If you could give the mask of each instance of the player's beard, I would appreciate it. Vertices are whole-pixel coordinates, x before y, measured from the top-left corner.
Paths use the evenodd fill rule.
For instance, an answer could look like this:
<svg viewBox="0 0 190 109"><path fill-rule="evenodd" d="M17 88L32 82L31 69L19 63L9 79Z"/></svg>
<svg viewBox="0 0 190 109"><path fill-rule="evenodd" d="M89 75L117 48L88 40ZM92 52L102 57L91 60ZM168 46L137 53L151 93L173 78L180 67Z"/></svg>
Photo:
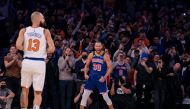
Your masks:
<svg viewBox="0 0 190 109"><path fill-rule="evenodd" d="M46 28L47 26L46 22L42 22L44 23L40 22L40 27L42 27Z"/></svg>
<svg viewBox="0 0 190 109"><path fill-rule="evenodd" d="M101 50L96 50L97 53L101 53Z"/></svg>

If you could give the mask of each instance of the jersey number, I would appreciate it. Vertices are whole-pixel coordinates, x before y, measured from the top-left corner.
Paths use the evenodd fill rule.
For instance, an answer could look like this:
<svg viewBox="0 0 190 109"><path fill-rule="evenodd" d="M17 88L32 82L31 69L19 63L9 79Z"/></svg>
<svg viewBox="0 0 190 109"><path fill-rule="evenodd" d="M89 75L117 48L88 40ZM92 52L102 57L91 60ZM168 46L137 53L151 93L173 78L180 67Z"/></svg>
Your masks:
<svg viewBox="0 0 190 109"><path fill-rule="evenodd" d="M28 46L27 50L30 51L38 52L37 51L39 50L40 42L38 39L34 39L33 41L33 39L29 39L28 42Z"/></svg>
<svg viewBox="0 0 190 109"><path fill-rule="evenodd" d="M101 65L99 64L93 64L93 70L96 71L101 71Z"/></svg>

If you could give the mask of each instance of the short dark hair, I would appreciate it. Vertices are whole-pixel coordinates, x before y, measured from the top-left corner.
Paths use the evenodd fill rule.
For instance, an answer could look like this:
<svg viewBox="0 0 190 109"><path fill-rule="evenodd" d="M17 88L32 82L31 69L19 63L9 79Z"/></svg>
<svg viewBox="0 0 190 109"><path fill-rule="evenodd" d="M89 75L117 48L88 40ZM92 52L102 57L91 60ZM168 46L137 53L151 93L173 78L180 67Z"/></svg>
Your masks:
<svg viewBox="0 0 190 109"><path fill-rule="evenodd" d="M101 41L96 41L95 44L98 43L103 44Z"/></svg>
<svg viewBox="0 0 190 109"><path fill-rule="evenodd" d="M3 76L0 76L0 82L5 81L6 82L7 77Z"/></svg>

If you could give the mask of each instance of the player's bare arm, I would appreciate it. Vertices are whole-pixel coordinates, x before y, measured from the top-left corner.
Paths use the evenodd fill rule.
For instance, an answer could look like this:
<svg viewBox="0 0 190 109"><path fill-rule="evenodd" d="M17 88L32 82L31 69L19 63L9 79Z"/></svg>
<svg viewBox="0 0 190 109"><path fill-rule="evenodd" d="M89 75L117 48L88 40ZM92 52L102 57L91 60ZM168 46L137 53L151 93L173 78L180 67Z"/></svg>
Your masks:
<svg viewBox="0 0 190 109"><path fill-rule="evenodd" d="M110 60L110 56L107 54L105 54L104 58L107 65L107 71L104 77L105 78L106 78L111 74L113 69L112 65L112 61Z"/></svg>
<svg viewBox="0 0 190 109"><path fill-rule="evenodd" d="M24 34L26 30L25 28L24 28L20 30L19 35L16 42L16 48L19 50L23 50L24 49L23 45L24 39Z"/></svg>
<svg viewBox="0 0 190 109"><path fill-rule="evenodd" d="M47 51L47 53L53 53L55 50L55 46L52 38L49 30L47 29L46 28L44 33L47 41L48 46Z"/></svg>
<svg viewBox="0 0 190 109"><path fill-rule="evenodd" d="M92 59L93 55L93 53L90 53L88 56L87 61L86 59L86 63L84 69L84 73L85 79L88 79L88 75L87 74L89 70L90 63Z"/></svg>

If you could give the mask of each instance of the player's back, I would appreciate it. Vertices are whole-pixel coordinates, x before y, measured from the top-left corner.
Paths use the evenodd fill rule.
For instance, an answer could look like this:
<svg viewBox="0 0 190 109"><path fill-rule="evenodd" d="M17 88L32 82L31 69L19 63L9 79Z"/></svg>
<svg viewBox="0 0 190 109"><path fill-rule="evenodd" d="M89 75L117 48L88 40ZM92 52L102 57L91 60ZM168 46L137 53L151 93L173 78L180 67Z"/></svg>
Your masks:
<svg viewBox="0 0 190 109"><path fill-rule="evenodd" d="M27 58L25 57L36 58L44 58L44 60L47 56L46 47L46 39L44 33L44 28L40 27L38 27L34 28L30 26L26 28L26 32L24 34L24 57Z"/></svg>

